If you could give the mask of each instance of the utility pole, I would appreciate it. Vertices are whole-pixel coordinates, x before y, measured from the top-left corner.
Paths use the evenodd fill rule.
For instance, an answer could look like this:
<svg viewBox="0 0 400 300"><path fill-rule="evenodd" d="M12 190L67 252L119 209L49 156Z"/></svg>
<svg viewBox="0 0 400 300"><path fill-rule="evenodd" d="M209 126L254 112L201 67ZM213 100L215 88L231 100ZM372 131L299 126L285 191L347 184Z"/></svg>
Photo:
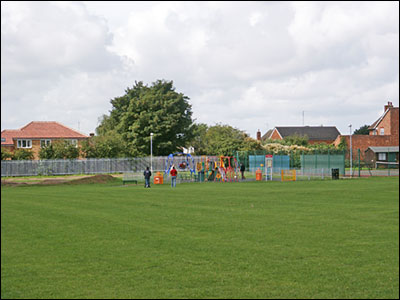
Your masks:
<svg viewBox="0 0 400 300"><path fill-rule="evenodd" d="M304 111L302 111L302 124L304 127Z"/></svg>
<svg viewBox="0 0 400 300"><path fill-rule="evenodd" d="M150 160L151 164L151 172L153 172L152 165L152 141L153 133L150 133L150 147L151 161Z"/></svg>
<svg viewBox="0 0 400 300"><path fill-rule="evenodd" d="M352 129L351 131L352 126L351 124L349 125L350 129L350 177L352 177Z"/></svg>

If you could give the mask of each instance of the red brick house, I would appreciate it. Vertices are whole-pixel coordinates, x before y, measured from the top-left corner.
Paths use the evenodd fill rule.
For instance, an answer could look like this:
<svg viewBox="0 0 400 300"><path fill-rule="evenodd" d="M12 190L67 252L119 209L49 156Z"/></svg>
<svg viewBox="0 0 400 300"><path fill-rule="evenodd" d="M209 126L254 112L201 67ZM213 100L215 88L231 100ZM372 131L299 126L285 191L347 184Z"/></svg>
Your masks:
<svg viewBox="0 0 400 300"><path fill-rule="evenodd" d="M12 152L19 148L23 148L32 150L34 154L34 159L39 159L39 154L40 148L57 140L67 140L79 147L82 141L87 139L90 137L75 130L54 121L33 121L21 128L16 130L3 130L1 133L1 150L5 149Z"/></svg>
<svg viewBox="0 0 400 300"><path fill-rule="evenodd" d="M291 126L280 126L276 127L270 131L268 136L263 135L262 139L266 138L276 140L281 140L285 138L285 137L294 136L294 135L307 137L310 144L316 144L321 143L332 144L335 140L340 134L339 130L334 126L297 126L299 127Z"/></svg>
<svg viewBox="0 0 400 300"><path fill-rule="evenodd" d="M394 147L399 146L399 107L393 107L392 103L388 101L388 104L384 106L384 111L380 118L377 119L369 128L369 135L352 135L352 147L353 151L357 151L357 149L360 149L361 158L364 158L365 152L370 147ZM350 146L350 135L341 135L336 138L334 145L338 146L343 137L346 141L347 145Z"/></svg>

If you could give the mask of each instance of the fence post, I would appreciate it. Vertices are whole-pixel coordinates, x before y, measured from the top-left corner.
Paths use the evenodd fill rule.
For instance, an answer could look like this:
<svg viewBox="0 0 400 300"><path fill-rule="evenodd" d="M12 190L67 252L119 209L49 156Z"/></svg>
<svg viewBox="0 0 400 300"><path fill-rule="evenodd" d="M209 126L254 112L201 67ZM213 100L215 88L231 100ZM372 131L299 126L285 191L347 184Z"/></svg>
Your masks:
<svg viewBox="0 0 400 300"><path fill-rule="evenodd" d="M328 148L328 172L331 168L330 167L330 151Z"/></svg>
<svg viewBox="0 0 400 300"><path fill-rule="evenodd" d="M360 175L361 170L360 161L360 149L358 149L358 177L362 177Z"/></svg>
<svg viewBox="0 0 400 300"><path fill-rule="evenodd" d="M343 149L343 167L344 173L343 175L344 177L346 173L345 168L345 159L346 151L347 150Z"/></svg>
<svg viewBox="0 0 400 300"><path fill-rule="evenodd" d="M316 151L318 150L314 150L314 154L315 164L315 168L314 168L316 171L317 167L317 158Z"/></svg>

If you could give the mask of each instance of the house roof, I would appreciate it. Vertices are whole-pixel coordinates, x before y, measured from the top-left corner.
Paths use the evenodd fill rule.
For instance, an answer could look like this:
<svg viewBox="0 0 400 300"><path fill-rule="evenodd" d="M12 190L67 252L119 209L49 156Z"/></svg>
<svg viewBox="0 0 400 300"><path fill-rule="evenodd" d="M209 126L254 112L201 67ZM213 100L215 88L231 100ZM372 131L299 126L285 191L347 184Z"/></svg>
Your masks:
<svg viewBox="0 0 400 300"><path fill-rule="evenodd" d="M61 138L77 139L88 138L88 136L66 126L54 121L33 121L18 130L3 130L1 133L1 145L13 145L13 139L19 138L32 139L54 139Z"/></svg>
<svg viewBox="0 0 400 300"><path fill-rule="evenodd" d="M399 152L399 146L380 147L376 147L375 146L371 147L368 147L368 149L364 151L372 150L375 153L385 153L389 152L391 153L395 152Z"/></svg>
<svg viewBox="0 0 400 300"><path fill-rule="evenodd" d="M389 111L397 109L398 111L399 107L389 107L389 108L385 110L385 111L372 125L368 127L368 130L372 130L376 129L379 124L383 119Z"/></svg>
<svg viewBox="0 0 400 300"><path fill-rule="evenodd" d="M388 112L389 110L388 108L381 117L377 120L370 126L369 125L368 130L374 130L382 120Z"/></svg>
<svg viewBox="0 0 400 300"><path fill-rule="evenodd" d="M269 138L273 131L273 129L269 129L261 138L261 140L265 140L265 139Z"/></svg>
<svg viewBox="0 0 400 300"><path fill-rule="evenodd" d="M13 138L15 138L19 137L20 133L21 133L20 130L3 130L1 133L1 145L4 146L10 145L14 145Z"/></svg>
<svg viewBox="0 0 400 300"><path fill-rule="evenodd" d="M335 126L309 126L291 127L277 126L276 129L283 138L290 136L296 135L303 136L308 136L308 140L335 140L340 133Z"/></svg>

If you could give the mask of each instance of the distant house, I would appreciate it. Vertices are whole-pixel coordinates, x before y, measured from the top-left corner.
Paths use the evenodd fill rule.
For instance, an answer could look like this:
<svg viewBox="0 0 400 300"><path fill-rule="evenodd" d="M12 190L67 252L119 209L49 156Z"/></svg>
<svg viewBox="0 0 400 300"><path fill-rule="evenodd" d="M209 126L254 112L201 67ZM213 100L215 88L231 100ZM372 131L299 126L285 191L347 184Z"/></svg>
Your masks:
<svg viewBox="0 0 400 300"><path fill-rule="evenodd" d="M282 140L287 137L296 135L298 136L307 137L310 144L324 143L329 144L333 143L340 134L339 130L334 126L277 126L279 127L274 127L267 137L265 134L262 139Z"/></svg>
<svg viewBox="0 0 400 300"><path fill-rule="evenodd" d="M397 144L398 146L399 126L399 107L393 107L392 102L388 102L388 104L384 106L384 112L382 116L377 120L368 128L369 132L369 135L386 135L397 136Z"/></svg>
<svg viewBox="0 0 400 300"><path fill-rule="evenodd" d="M375 167L376 168L377 168L381 165L386 167L388 165L392 165L392 167L394 167L398 168L399 162L399 146L391 146L387 147L368 147L368 148L365 152L365 159L370 165Z"/></svg>
<svg viewBox="0 0 400 300"><path fill-rule="evenodd" d="M262 141L264 141L269 138L269 137L272 133L273 129L269 129L261 138Z"/></svg>
<svg viewBox="0 0 400 300"><path fill-rule="evenodd" d="M19 129L5 130L1 131L1 148L13 152L17 149L31 149L34 154L34 159L39 159L39 152L41 148L52 143L53 142L59 140L67 140L78 147L80 146L82 141L90 137L66 126L54 121L33 121Z"/></svg>
<svg viewBox="0 0 400 300"><path fill-rule="evenodd" d="M384 106L384 111L382 115L369 127L369 135L352 135L352 150L360 149L361 158L363 159L367 149L370 147L399 147L399 107L393 107L392 102L388 102L388 104ZM348 146L350 146L350 135L342 135L338 136L334 143L335 146L339 145L342 139L345 139Z"/></svg>

